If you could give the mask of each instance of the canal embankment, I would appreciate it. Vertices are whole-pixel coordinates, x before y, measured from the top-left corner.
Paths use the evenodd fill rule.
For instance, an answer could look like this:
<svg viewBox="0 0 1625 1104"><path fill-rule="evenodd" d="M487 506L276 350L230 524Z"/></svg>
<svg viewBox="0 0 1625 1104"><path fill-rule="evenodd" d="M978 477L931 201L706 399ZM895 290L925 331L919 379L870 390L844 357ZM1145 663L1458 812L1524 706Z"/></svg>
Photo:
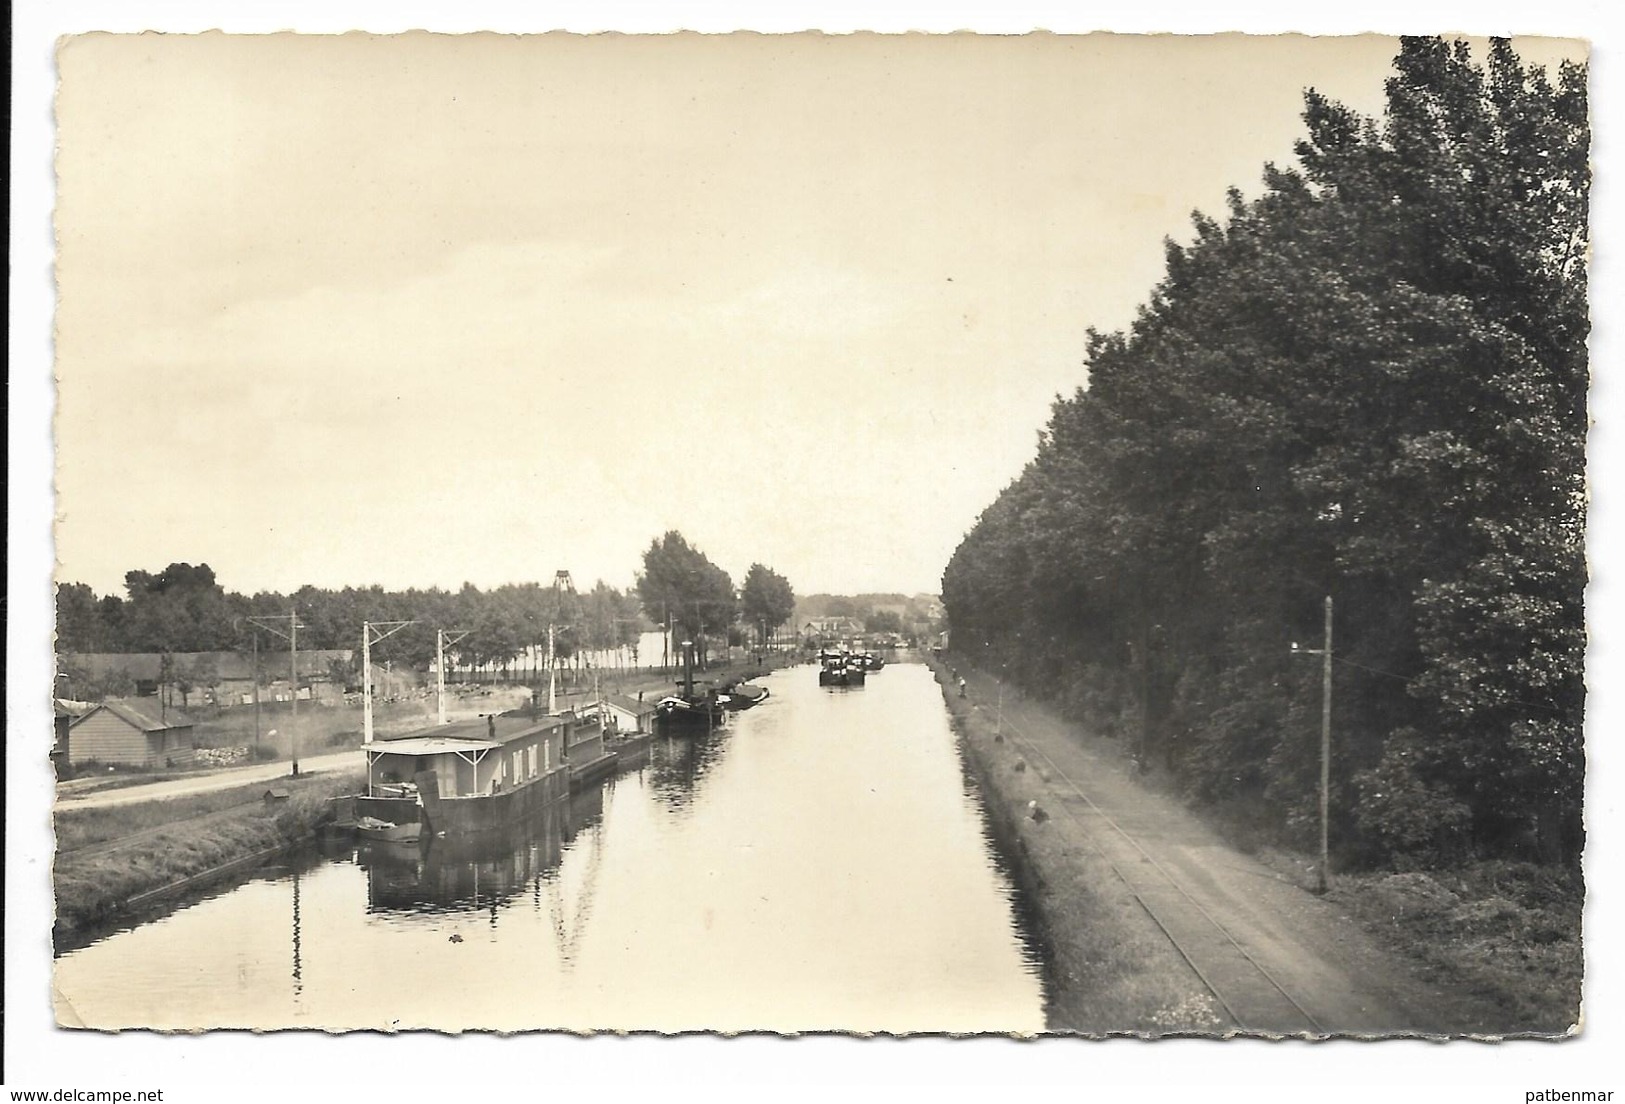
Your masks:
<svg viewBox="0 0 1625 1104"><path fill-rule="evenodd" d="M116 921L120 914L194 890L216 878L223 878L311 837L331 816L330 799L361 786L363 776L354 771L282 779L273 784L256 783L194 796L96 808L57 808L53 819L59 845L52 874L56 905L55 942L59 950Z"/></svg>
<svg viewBox="0 0 1625 1104"><path fill-rule="evenodd" d="M1169 948L1166 940L1087 838L1057 820L1045 770L1028 764L999 730L996 717L979 708L975 698L960 696L949 666L939 662L931 664L964 745L967 762L981 787L992 833L1016 884L1025 895L1046 959L1046 1024L1049 1031L1099 1035L1134 1033L1156 1035L1215 1030L1221 1022L1199 978Z"/></svg>

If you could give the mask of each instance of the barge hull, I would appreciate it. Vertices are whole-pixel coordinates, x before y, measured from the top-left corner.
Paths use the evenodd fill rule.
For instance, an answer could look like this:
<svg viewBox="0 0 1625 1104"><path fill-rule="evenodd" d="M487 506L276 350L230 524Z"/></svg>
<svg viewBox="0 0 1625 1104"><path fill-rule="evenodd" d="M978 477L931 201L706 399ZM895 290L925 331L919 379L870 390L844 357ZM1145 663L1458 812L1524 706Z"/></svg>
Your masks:
<svg viewBox="0 0 1625 1104"><path fill-rule="evenodd" d="M423 801L424 815L430 831L437 836L498 831L536 815L551 804L567 797L569 792L569 769L561 766L517 788L479 796L446 798L440 795L437 774L432 771L421 772L416 778Z"/></svg>

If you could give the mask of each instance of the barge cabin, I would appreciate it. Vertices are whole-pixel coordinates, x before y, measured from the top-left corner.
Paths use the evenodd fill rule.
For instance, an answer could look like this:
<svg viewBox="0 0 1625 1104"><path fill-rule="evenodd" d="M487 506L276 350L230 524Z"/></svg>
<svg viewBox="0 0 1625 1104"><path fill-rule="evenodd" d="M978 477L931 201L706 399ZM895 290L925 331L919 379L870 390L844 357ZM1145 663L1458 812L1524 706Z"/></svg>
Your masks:
<svg viewBox="0 0 1625 1104"><path fill-rule="evenodd" d="M570 771L565 749L578 722L573 713L557 716L495 715L476 720L422 729L399 738L380 740L364 746L368 773L368 794L355 798L355 815L399 826L418 822L434 835L493 830L510 825L568 794Z"/></svg>

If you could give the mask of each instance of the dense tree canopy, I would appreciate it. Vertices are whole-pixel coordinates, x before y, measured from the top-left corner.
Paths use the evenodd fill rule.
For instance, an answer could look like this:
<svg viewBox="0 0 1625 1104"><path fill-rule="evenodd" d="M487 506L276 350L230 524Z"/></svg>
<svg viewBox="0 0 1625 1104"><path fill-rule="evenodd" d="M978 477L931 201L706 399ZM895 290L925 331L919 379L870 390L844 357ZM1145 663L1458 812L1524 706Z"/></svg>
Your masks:
<svg viewBox="0 0 1625 1104"><path fill-rule="evenodd" d="M731 577L676 531L670 531L652 542L644 554L644 571L637 577L636 588L645 614L656 623L670 624L681 637L696 642L703 658L710 636L727 640L727 631L737 618L737 601Z"/></svg>
<svg viewBox="0 0 1625 1104"><path fill-rule="evenodd" d="M251 596L224 591L208 564L175 563L156 574L139 569L126 574L126 595L97 596L89 586L66 581L57 587L57 652L75 687L114 696L134 688L127 676L98 685L73 658L77 653L157 652L163 656L162 679L184 695L219 683L219 671L209 662L194 666L171 657L173 653L251 651L256 631L263 646L274 643L250 618L285 618L292 609L299 614L301 648L360 650L363 622L414 622L371 646L373 659L426 670L435 656L437 630L446 630L457 638L451 654L461 664L538 678L538 658L547 656L550 633L556 663L581 662L583 653L629 649L634 663L640 632L669 621L682 638L698 641L703 663L707 642L780 626L794 611L795 597L787 579L756 563L749 572L744 603L736 596L730 576L674 531L651 542L634 592L623 592L600 581L583 594L568 586L519 583L482 590L467 582L457 592L436 588L387 591L380 586L334 589L305 586L288 595L261 591ZM748 614L745 626L738 626L741 610ZM359 672L357 659L344 678Z"/></svg>
<svg viewBox="0 0 1625 1104"><path fill-rule="evenodd" d="M1313 818L1318 679L1287 643L1317 641L1323 596L1336 600L1335 803L1349 849L1436 859L1470 851L1504 852L1533 837L1544 854L1574 856L1580 836L1586 399L1588 134L1584 68L1564 65L1554 78L1523 66L1505 41L1477 65L1463 43L1404 39L1381 120L1367 118L1309 91L1296 167L1266 166L1263 195L1249 202L1233 192L1223 221L1197 214L1193 242L1167 245L1167 274L1127 332L1090 335L1087 386L1056 402L1035 459L983 514L947 565L942 594L956 638L1135 741L1145 762L1168 765L1202 799L1260 810L1289 833Z"/></svg>
<svg viewBox="0 0 1625 1104"><path fill-rule="evenodd" d="M157 575L135 570L126 575L127 596L98 597L85 584L63 583L57 590L57 650L71 668L73 653L251 651L254 626L249 617L285 617L291 608L299 611L301 648L360 650L363 621L412 621L416 623L372 647L374 659L426 669L435 655L437 629L464 633L454 652L462 662L508 670L522 654L545 655L549 625L555 628L555 654L563 661L581 648L604 651L633 644L644 624L634 598L600 581L589 594L571 597L541 583L510 584L484 591L467 583L455 593L437 588L387 591L380 587L331 589L303 586L290 595L263 592L250 596L224 591L207 565L173 564ZM167 680L177 686L208 687L219 675L206 664L200 670L175 664ZM261 647L272 644L271 636L261 635Z"/></svg>
<svg viewBox="0 0 1625 1104"><path fill-rule="evenodd" d="M762 641L791 618L795 610L796 600L793 588L785 577L759 563L753 563L747 572L741 591L741 613L745 623L759 633Z"/></svg>

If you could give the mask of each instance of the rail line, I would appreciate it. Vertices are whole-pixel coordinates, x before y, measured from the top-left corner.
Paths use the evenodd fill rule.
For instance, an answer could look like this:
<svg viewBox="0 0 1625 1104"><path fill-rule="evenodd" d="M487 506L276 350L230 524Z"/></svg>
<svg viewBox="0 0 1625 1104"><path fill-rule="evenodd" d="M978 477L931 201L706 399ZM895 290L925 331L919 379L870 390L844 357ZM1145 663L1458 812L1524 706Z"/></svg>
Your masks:
<svg viewBox="0 0 1625 1104"><path fill-rule="evenodd" d="M1083 829L1093 848L1110 867L1210 993L1237 1030L1251 1034L1325 1036L1331 1034L1179 880L1108 813L1030 737L1013 724L1005 711L999 721L1001 733L1018 745L1032 761L1040 760L1076 795L1076 801L1063 798L1059 806ZM1122 841L1115 858L1080 813L1079 803L1085 814L1104 824ZM1147 866L1155 873L1148 878L1139 868ZM1122 854L1124 844L1132 851Z"/></svg>

